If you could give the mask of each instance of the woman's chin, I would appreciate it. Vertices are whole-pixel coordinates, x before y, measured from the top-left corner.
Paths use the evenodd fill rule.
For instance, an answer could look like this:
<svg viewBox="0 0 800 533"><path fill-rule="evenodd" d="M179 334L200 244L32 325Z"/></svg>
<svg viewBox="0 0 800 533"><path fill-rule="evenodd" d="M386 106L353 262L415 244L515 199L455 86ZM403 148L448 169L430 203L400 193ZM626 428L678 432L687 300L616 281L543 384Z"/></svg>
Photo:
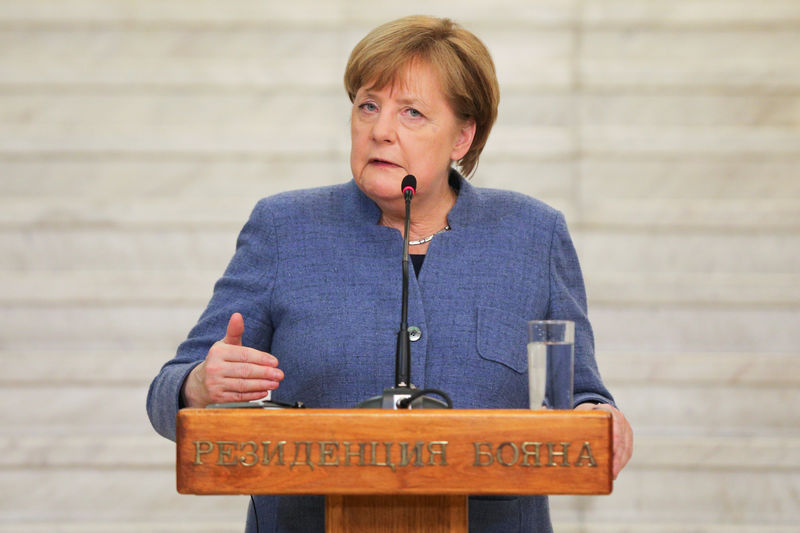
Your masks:
<svg viewBox="0 0 800 533"><path fill-rule="evenodd" d="M360 189L369 197L375 201L391 201L401 199L402 195L400 188L401 183L406 174L402 168L396 166L392 169L387 168L367 169L360 177L354 178Z"/></svg>

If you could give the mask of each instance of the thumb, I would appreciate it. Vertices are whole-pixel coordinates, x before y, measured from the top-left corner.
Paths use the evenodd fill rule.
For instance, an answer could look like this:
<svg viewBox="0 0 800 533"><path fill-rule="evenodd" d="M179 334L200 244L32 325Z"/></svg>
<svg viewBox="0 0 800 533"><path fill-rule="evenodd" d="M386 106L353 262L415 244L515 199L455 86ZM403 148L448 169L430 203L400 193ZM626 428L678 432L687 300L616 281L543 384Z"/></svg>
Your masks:
<svg viewBox="0 0 800 533"><path fill-rule="evenodd" d="M231 315L227 328L226 335L222 342L226 344L242 346L242 336L244 332L244 320L241 314L237 312Z"/></svg>

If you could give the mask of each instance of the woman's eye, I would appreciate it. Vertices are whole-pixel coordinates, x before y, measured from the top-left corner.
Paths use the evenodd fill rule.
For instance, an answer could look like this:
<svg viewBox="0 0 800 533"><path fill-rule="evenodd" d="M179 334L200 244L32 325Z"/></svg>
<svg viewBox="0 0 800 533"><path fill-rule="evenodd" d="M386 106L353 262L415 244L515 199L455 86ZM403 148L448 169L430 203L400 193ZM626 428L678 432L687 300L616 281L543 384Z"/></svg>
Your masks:
<svg viewBox="0 0 800 533"><path fill-rule="evenodd" d="M413 108L407 108L407 113L410 117L415 118L419 118L423 116L422 113L417 110Z"/></svg>
<svg viewBox="0 0 800 533"><path fill-rule="evenodd" d="M365 111L369 112L373 112L377 110L377 106L372 102L366 102L359 105L359 108Z"/></svg>

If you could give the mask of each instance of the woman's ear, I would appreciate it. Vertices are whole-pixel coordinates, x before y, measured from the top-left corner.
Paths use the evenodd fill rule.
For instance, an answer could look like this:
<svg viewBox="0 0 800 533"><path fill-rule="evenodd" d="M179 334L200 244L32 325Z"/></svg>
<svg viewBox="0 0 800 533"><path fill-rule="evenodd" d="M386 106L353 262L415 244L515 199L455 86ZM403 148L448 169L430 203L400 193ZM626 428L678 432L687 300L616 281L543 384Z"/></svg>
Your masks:
<svg viewBox="0 0 800 533"><path fill-rule="evenodd" d="M476 125L474 119L468 119L467 121L463 122L450 157L452 161L457 161L461 159L466 155L470 148L476 132Z"/></svg>

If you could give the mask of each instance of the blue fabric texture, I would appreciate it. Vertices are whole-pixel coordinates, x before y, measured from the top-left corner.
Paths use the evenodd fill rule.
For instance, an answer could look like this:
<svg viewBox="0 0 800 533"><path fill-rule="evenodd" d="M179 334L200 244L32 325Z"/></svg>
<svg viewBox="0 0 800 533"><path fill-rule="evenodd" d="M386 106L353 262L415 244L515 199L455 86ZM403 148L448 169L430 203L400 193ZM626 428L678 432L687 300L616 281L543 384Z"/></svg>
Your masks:
<svg viewBox="0 0 800 533"><path fill-rule="evenodd" d="M259 201L239 236L236 251L199 321L152 382L146 405L154 429L173 441L181 385L190 371L204 359L211 345L223 337L231 313L241 312L246 323L243 344L275 354L286 377L272 399L287 402L302 401L309 407L350 408L394 384L394 354L400 311L402 236L397 230L379 225L380 209L352 181L335 186L283 193ZM456 409L528 408L527 319L568 319L576 322L574 402L614 403L602 382L595 363L593 334L587 316L585 292L579 263L562 214L534 199L517 193L478 188L456 175L460 186L457 201L447 217L452 230L436 236L430 244L420 276L410 276L408 324L421 329L422 337L411 345L412 358L411 381L418 387L438 388L449 393ZM551 532L546 497L470 499L470 532ZM247 531L278 533L323 531L324 500L320 497L287 497L255 496L248 512Z"/></svg>

